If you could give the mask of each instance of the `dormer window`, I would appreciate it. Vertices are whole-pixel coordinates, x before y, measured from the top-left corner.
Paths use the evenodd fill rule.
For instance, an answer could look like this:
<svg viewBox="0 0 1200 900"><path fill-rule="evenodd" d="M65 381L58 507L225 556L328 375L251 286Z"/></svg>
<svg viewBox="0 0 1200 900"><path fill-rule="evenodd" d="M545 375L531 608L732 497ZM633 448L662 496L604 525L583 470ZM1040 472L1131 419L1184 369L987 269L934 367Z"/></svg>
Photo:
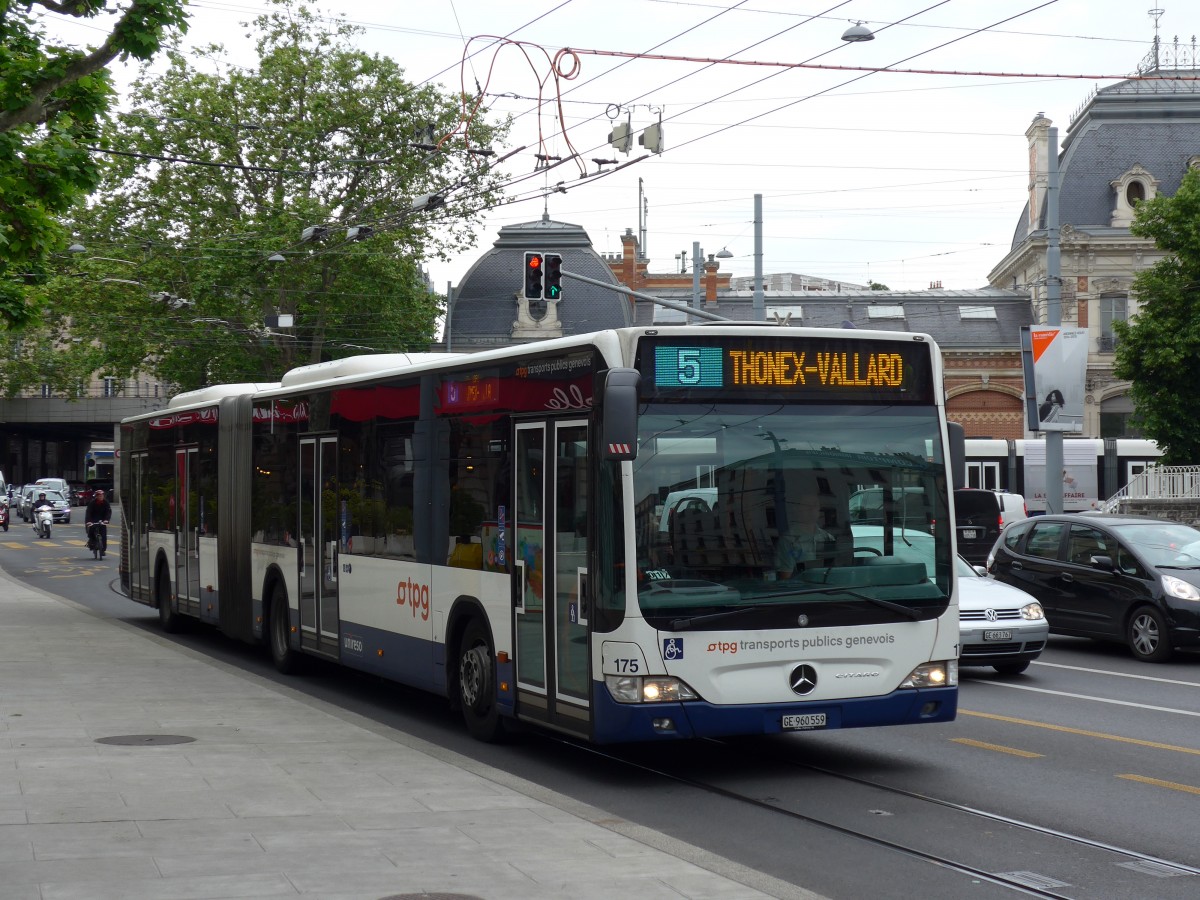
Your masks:
<svg viewBox="0 0 1200 900"><path fill-rule="evenodd" d="M1134 166L1120 177L1110 183L1114 191L1114 205L1110 224L1114 227L1128 227L1132 222L1138 205L1155 197L1159 182L1140 164Z"/></svg>

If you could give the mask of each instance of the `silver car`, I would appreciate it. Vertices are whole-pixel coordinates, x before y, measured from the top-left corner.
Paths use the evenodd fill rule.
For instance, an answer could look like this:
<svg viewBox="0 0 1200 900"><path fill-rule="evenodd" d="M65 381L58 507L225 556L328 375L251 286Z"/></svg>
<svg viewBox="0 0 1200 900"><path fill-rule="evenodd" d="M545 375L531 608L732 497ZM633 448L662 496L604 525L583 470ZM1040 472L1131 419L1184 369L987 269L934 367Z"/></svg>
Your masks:
<svg viewBox="0 0 1200 900"><path fill-rule="evenodd" d="M37 486L32 494L29 520L33 521L34 517L32 511L39 503L41 493L45 493L46 499L53 508L53 522L69 524L71 513L70 501L57 491L47 490Z"/></svg>
<svg viewBox="0 0 1200 900"><path fill-rule="evenodd" d="M1014 587L983 576L978 570L960 556L956 563L960 610L960 666L990 666L1003 675L1016 675L1024 672L1032 661L1038 657L1046 645L1049 628L1042 606L1034 597Z"/></svg>

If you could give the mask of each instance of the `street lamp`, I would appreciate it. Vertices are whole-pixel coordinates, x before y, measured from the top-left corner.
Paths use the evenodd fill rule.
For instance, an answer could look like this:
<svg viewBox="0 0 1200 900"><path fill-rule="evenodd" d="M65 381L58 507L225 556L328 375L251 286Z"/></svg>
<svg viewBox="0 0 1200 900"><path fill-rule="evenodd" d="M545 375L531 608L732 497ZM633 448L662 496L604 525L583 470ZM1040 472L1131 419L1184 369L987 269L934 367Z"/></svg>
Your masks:
<svg viewBox="0 0 1200 900"><path fill-rule="evenodd" d="M852 21L852 26L843 33L841 40L848 42L866 42L874 39L874 35L870 30L866 28L863 21Z"/></svg>

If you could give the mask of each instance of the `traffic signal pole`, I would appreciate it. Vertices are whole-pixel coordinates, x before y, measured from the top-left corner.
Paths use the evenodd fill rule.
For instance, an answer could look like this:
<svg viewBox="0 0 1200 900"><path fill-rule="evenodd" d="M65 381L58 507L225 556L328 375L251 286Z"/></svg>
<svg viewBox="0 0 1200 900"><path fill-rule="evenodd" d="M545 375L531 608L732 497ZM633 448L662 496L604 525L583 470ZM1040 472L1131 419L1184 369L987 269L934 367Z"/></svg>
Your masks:
<svg viewBox="0 0 1200 900"><path fill-rule="evenodd" d="M728 318L702 309L697 309L684 304L671 301L633 290L621 285L615 285L577 274L563 269L560 275L567 278L652 302L667 308L684 312L689 315L713 321L733 321Z"/></svg>

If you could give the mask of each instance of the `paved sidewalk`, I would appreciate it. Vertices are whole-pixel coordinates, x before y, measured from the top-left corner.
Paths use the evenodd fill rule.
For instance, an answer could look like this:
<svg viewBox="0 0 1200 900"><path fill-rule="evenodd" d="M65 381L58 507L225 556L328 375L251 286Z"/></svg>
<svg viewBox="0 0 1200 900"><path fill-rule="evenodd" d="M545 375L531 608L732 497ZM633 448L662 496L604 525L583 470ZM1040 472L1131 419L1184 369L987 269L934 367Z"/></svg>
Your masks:
<svg viewBox="0 0 1200 900"><path fill-rule="evenodd" d="M22 900L120 900L186 898L482 898L486 900L711 898L812 897L816 896L389 728L231 667L123 623L102 618L72 602L28 587L0 572L0 898ZM144 736L133 745L98 743L98 739ZM173 744L152 742L173 735L195 740Z"/></svg>

